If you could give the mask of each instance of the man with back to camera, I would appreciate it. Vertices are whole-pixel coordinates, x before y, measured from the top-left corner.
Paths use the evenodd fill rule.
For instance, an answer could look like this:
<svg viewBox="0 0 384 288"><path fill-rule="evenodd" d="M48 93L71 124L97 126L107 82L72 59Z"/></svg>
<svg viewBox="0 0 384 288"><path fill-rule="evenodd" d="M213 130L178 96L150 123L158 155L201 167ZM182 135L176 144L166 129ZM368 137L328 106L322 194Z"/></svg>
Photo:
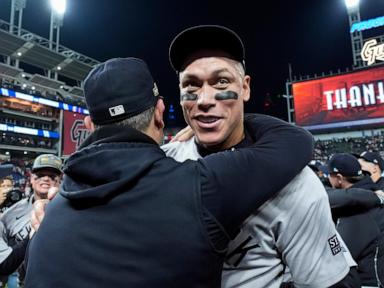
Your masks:
<svg viewBox="0 0 384 288"><path fill-rule="evenodd" d="M289 268L295 287L327 287L333 284L337 287L358 287L354 280L348 278L337 284L348 273L349 269L341 252L340 241L337 237L335 227L332 221L327 195L319 180L309 168L305 168L296 178L272 199L265 203L244 225L240 234L230 243L223 274L223 287L278 287L282 284L284 269ZM185 119L195 133L195 137L189 141L171 143L163 147L167 154L177 160L196 159L216 151L246 147L255 141L247 132L253 125L270 122L271 116L257 115L244 121L242 104L250 98L250 76L245 74L244 49L241 39L232 31L224 27L207 25L194 27L185 30L175 37L170 47L170 58L171 64L178 74L180 83L180 99Z"/></svg>
<svg viewBox="0 0 384 288"><path fill-rule="evenodd" d="M85 123L93 132L77 151L68 158L64 167L65 176L59 193L47 207L46 216L29 246L26 287L124 287L220 287L222 266L229 238L235 236L239 226L250 213L294 177L310 159L312 137L305 131L280 121L272 121L262 127L257 127L251 132L259 136L259 140L249 148L220 153L195 162L179 163L167 157L157 144L163 139L163 101L158 95L157 87L146 65L142 60L134 58L110 59L91 70L84 83L85 96L90 115L85 118ZM280 177L272 182L272 176L263 174L273 170ZM252 180L258 187L250 189L244 184ZM274 167L273 163L285 155L280 167ZM291 162L303 153L303 158L292 166ZM292 151L291 143L296 144Z"/></svg>
<svg viewBox="0 0 384 288"><path fill-rule="evenodd" d="M337 216L337 229L347 245L358 265L358 272L361 282L364 287L383 287L384 281L384 208L380 207L375 207L359 213L354 213L354 209L346 209L343 214L339 212ZM353 155L346 153L339 153L332 156L328 164L330 173L329 178L332 187L338 189L342 189L366 187L366 183L361 183L365 176L363 174L362 168L359 162ZM370 191L366 191L366 195L370 194Z"/></svg>

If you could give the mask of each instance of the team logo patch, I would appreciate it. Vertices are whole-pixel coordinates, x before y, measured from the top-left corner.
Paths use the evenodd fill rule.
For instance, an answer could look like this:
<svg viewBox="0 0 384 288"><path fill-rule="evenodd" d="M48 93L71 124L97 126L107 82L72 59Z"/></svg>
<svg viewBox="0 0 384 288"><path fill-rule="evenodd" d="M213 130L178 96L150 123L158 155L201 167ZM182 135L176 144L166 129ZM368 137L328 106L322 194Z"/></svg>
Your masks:
<svg viewBox="0 0 384 288"><path fill-rule="evenodd" d="M125 113L125 109L124 109L123 105L117 105L119 106L110 107L109 110L110 114L112 117L120 115Z"/></svg>
<svg viewBox="0 0 384 288"><path fill-rule="evenodd" d="M342 250L341 246L336 234L327 240L331 249L333 255L335 255L341 252Z"/></svg>

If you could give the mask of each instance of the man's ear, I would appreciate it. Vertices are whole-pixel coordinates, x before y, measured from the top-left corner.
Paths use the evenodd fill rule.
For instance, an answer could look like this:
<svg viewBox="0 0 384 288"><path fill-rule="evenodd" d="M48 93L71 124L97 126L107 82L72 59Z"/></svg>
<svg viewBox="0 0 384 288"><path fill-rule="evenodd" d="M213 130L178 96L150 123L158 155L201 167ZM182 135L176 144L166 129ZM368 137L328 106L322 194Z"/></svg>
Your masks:
<svg viewBox="0 0 384 288"><path fill-rule="evenodd" d="M336 174L338 184L340 184L341 185L344 181L344 176L338 173L337 176Z"/></svg>
<svg viewBox="0 0 384 288"><path fill-rule="evenodd" d="M250 97L250 85L251 77L249 75L245 75L243 80L242 89L242 97L244 102L245 102L249 101Z"/></svg>
<svg viewBox="0 0 384 288"><path fill-rule="evenodd" d="M163 129L165 126L163 118L165 107L163 100L160 97L157 102L155 107L154 116L154 122L155 126L159 129Z"/></svg>
<svg viewBox="0 0 384 288"><path fill-rule="evenodd" d="M84 124L86 128L92 132L95 130L95 126L89 115L87 115L84 119Z"/></svg>
<svg viewBox="0 0 384 288"><path fill-rule="evenodd" d="M35 175L33 172L30 178L30 181L31 185L34 185L35 179Z"/></svg>

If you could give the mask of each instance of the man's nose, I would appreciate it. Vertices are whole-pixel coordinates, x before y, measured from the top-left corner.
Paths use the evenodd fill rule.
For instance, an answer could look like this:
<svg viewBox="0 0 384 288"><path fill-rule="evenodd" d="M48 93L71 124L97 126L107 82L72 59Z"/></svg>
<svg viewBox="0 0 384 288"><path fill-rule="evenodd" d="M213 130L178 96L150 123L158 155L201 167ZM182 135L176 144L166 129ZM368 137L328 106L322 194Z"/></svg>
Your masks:
<svg viewBox="0 0 384 288"><path fill-rule="evenodd" d="M51 179L48 175L44 175L44 176L40 178L45 181L49 181Z"/></svg>
<svg viewBox="0 0 384 288"><path fill-rule="evenodd" d="M207 85L204 85L201 90L201 91L198 96L197 104L199 107L199 108L204 110L208 109L216 104L215 96L216 90L212 88Z"/></svg>

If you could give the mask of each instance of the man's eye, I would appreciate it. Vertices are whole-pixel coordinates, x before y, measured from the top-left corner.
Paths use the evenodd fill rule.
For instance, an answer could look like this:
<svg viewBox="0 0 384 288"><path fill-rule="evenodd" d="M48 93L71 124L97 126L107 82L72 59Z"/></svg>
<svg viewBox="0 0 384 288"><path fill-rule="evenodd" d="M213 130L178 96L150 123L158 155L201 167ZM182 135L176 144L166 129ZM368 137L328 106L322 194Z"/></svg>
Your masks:
<svg viewBox="0 0 384 288"><path fill-rule="evenodd" d="M192 83L193 82L189 83L185 83L183 86L184 90L185 88L187 92L189 92L196 91L198 88L198 84L196 83Z"/></svg>
<svg viewBox="0 0 384 288"><path fill-rule="evenodd" d="M229 83L228 79L224 78L220 78L217 82L217 84L221 85L225 85L229 84Z"/></svg>

